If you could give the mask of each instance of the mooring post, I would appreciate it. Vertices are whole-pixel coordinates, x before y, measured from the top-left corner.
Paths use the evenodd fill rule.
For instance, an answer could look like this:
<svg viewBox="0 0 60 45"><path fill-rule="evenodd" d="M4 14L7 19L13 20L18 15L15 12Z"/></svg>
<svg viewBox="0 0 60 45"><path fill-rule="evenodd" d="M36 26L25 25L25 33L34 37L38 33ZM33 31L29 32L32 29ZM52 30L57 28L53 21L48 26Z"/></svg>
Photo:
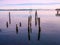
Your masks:
<svg viewBox="0 0 60 45"><path fill-rule="evenodd" d="M18 27L16 23L16 32L18 35Z"/></svg>
<svg viewBox="0 0 60 45"><path fill-rule="evenodd" d="M35 13L35 25L37 25L37 10Z"/></svg>
<svg viewBox="0 0 60 45"><path fill-rule="evenodd" d="M40 25L40 18L38 18L38 41L40 38L40 34L41 30Z"/></svg>
<svg viewBox="0 0 60 45"><path fill-rule="evenodd" d="M9 24L11 24L11 20L10 11L9 14Z"/></svg>
<svg viewBox="0 0 60 45"><path fill-rule="evenodd" d="M6 22L6 26L8 29L8 22Z"/></svg>

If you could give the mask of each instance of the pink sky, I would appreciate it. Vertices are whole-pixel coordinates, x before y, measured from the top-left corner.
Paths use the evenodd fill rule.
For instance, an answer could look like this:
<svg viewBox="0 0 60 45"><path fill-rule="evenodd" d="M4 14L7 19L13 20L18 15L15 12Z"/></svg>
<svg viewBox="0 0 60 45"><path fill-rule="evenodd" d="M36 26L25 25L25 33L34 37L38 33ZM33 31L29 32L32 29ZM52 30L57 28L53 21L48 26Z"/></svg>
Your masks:
<svg viewBox="0 0 60 45"><path fill-rule="evenodd" d="M10 9L10 8L48 8L48 9L60 8L60 0L0 0L0 9L5 8L6 10L7 8ZM37 4L37 5L32 5L32 4ZM54 5L52 3L54 3ZM18 5L19 3L20 5ZM23 4L22 6L21 4ZM25 3L26 5L24 5ZM30 3L31 5L29 5ZM40 4L39 6L38 4ZM42 3L43 5L41 5ZM31 4L31 3L33 3ZM27 5L28 4L28 5ZM49 5L48 4L49 4Z"/></svg>

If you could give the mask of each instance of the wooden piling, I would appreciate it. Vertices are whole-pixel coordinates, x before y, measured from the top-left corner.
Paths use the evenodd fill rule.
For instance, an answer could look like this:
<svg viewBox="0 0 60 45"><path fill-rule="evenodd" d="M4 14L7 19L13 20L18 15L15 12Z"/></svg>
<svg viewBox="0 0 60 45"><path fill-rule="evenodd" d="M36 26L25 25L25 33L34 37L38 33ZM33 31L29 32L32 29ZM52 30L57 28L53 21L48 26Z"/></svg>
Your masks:
<svg viewBox="0 0 60 45"><path fill-rule="evenodd" d="M16 32L18 35L18 27L16 23Z"/></svg>
<svg viewBox="0 0 60 45"><path fill-rule="evenodd" d="M28 18L28 24L30 32L32 32L32 23L31 25L32 21L32 17L31 14Z"/></svg>
<svg viewBox="0 0 60 45"><path fill-rule="evenodd" d="M38 40L40 40L40 34L41 30L40 25L40 18L38 18Z"/></svg>
<svg viewBox="0 0 60 45"><path fill-rule="evenodd" d="M6 22L6 26L8 29L8 22Z"/></svg>
<svg viewBox="0 0 60 45"><path fill-rule="evenodd" d="M40 27L40 18L38 18L38 27Z"/></svg>
<svg viewBox="0 0 60 45"><path fill-rule="evenodd" d="M11 24L11 20L10 11L9 14L9 24Z"/></svg>
<svg viewBox="0 0 60 45"><path fill-rule="evenodd" d="M37 9L35 12L35 26L37 26Z"/></svg>

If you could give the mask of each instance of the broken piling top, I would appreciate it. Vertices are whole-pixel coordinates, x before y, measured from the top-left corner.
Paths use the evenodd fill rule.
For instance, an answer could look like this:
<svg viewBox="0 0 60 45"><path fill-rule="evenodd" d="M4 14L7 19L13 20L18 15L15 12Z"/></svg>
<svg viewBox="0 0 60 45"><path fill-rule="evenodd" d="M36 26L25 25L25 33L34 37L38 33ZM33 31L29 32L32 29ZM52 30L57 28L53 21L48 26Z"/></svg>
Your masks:
<svg viewBox="0 0 60 45"><path fill-rule="evenodd" d="M35 12L35 16L37 16L37 9Z"/></svg>
<svg viewBox="0 0 60 45"><path fill-rule="evenodd" d="M10 16L10 11L9 14Z"/></svg>
<svg viewBox="0 0 60 45"><path fill-rule="evenodd" d="M29 19L30 22L32 20L32 16L30 14Z"/></svg>

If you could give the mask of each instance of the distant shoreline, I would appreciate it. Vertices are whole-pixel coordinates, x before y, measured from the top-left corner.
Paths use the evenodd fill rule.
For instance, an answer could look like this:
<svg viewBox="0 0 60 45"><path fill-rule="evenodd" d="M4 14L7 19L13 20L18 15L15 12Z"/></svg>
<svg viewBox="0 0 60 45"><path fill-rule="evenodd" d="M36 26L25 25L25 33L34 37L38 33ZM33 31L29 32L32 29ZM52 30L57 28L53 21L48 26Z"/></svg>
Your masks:
<svg viewBox="0 0 60 45"><path fill-rule="evenodd" d="M57 10L55 9L0 9L0 11L30 11L41 10Z"/></svg>

